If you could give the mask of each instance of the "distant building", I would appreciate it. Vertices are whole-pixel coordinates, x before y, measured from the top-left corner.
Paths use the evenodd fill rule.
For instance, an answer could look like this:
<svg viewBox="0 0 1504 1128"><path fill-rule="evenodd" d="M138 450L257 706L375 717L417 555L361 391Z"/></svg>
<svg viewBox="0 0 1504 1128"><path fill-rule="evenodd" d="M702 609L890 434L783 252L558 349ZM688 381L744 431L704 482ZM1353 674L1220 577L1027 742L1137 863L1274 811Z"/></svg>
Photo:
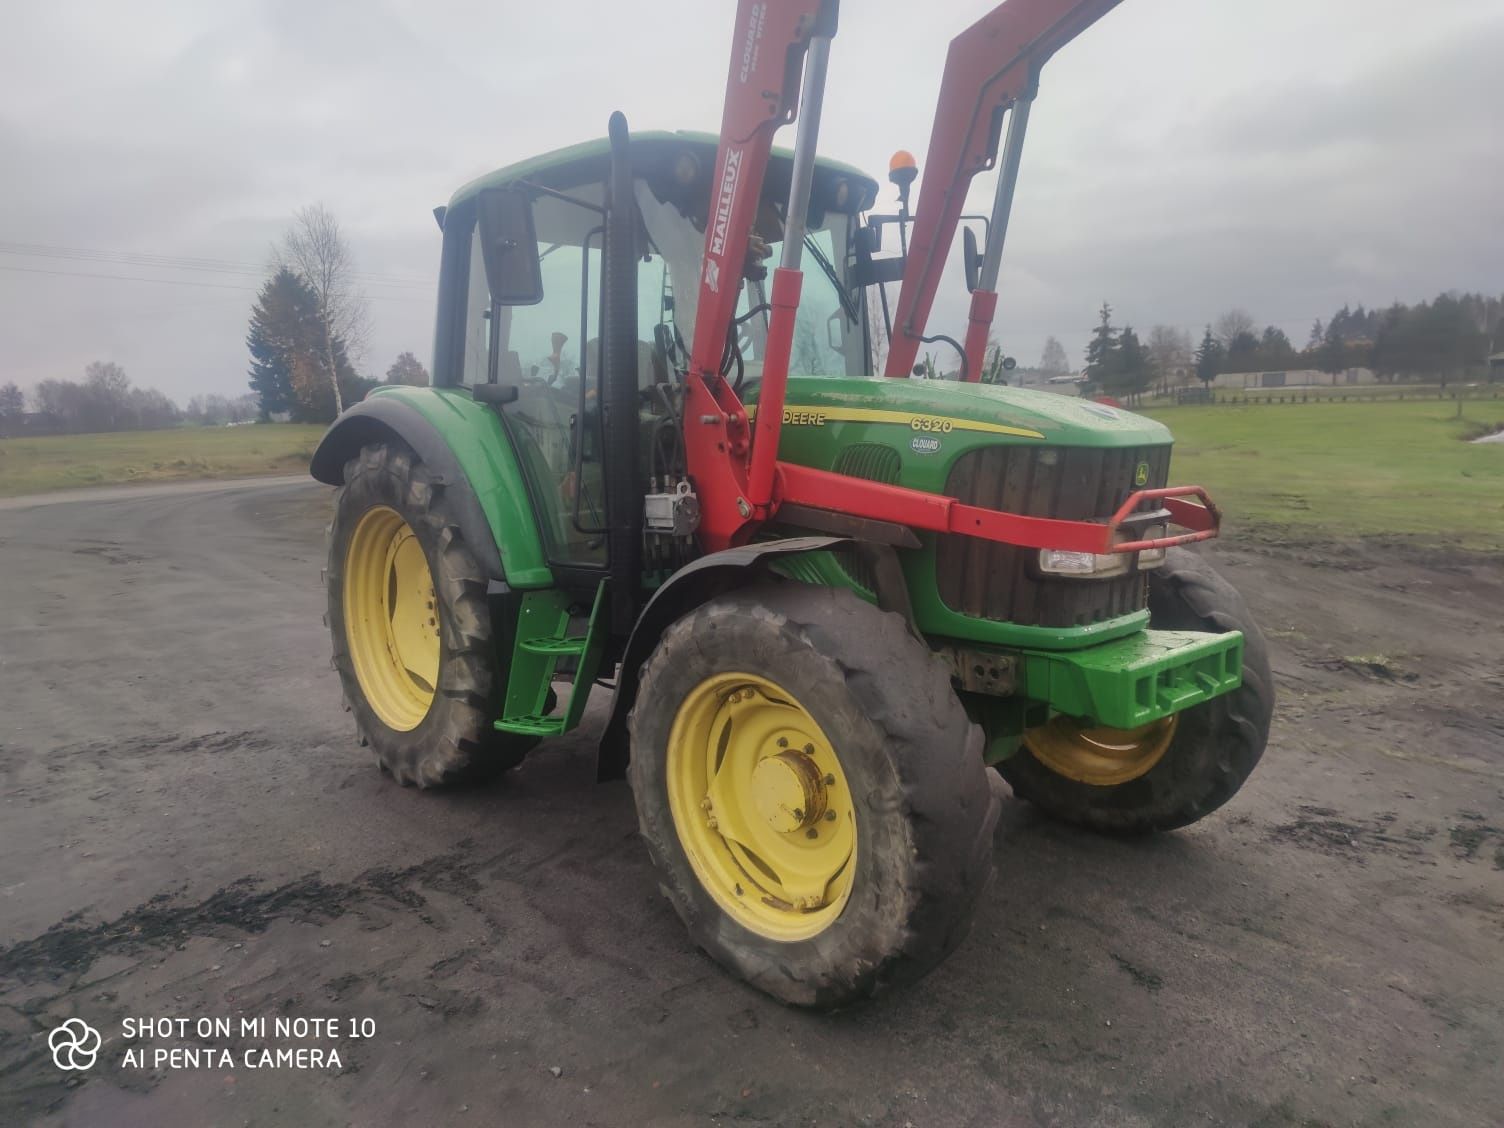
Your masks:
<svg viewBox="0 0 1504 1128"><path fill-rule="evenodd" d="M1367 368L1351 368L1335 374L1312 369L1231 373L1221 373L1212 381L1212 386L1219 389L1243 389L1372 384L1378 382L1375 374Z"/></svg>
<svg viewBox="0 0 1504 1128"><path fill-rule="evenodd" d="M1504 377L1504 351L1487 356L1488 377L1490 384Z"/></svg>

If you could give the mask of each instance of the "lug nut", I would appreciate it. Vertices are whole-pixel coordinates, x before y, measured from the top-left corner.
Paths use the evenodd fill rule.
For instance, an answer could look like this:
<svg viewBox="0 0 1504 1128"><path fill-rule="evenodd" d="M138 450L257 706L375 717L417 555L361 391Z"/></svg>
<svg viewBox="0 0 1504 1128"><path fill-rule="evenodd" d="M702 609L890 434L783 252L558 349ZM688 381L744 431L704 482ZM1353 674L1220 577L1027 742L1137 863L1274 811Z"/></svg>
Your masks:
<svg viewBox="0 0 1504 1128"><path fill-rule="evenodd" d="M807 743L804 747L803 751L807 755L813 756L815 753L815 749L812 743Z"/></svg>
<svg viewBox="0 0 1504 1128"><path fill-rule="evenodd" d="M833 811L827 811L825 815L825 821L835 821L837 817L836 813Z"/></svg>
<svg viewBox="0 0 1504 1128"><path fill-rule="evenodd" d="M814 839L818 838L818 829L812 827L807 830L806 835L807 839Z"/></svg>
<svg viewBox="0 0 1504 1128"><path fill-rule="evenodd" d="M779 737L777 740L777 746L782 749L787 748L789 744L787 737Z"/></svg>
<svg viewBox="0 0 1504 1128"><path fill-rule="evenodd" d="M837 782L833 774L834 773L828 773L824 778L824 784L827 786L832 786Z"/></svg>

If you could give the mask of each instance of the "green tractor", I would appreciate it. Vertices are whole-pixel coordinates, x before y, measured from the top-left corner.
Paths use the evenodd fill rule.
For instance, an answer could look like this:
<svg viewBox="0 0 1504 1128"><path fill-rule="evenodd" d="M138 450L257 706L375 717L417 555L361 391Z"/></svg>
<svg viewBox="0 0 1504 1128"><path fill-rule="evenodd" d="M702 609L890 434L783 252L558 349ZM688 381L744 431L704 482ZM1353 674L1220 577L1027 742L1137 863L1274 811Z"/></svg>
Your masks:
<svg viewBox="0 0 1504 1128"><path fill-rule="evenodd" d="M313 456L312 475L338 488L326 576L334 660L361 739L398 782L428 788L494 776L579 724L596 685L612 691L598 756L601 778L630 778L642 832L666 896L705 951L765 992L792 1004L833 1007L926 973L958 944L993 873L994 767L1018 795L1058 819L1104 832L1133 833L1184 827L1228 801L1261 758L1273 692L1264 645L1239 596L1185 545L1216 535L1219 515L1199 486L1168 486L1171 437L1161 424L1096 402L981 382L1003 239L1039 66L1116 0L1009 0L952 43L919 207L907 209L914 161L896 159L897 214L875 216L876 180L814 154L836 7L830 0L741 0L721 136L630 132L615 114L607 137L507 167L461 188L437 214L443 238L432 388L382 387L338 418ZM971 177L997 165L996 204L965 255L972 307L964 343L924 332ZM919 347L954 348L958 380L915 379ZM798 116L795 148L774 150L773 131Z"/></svg>

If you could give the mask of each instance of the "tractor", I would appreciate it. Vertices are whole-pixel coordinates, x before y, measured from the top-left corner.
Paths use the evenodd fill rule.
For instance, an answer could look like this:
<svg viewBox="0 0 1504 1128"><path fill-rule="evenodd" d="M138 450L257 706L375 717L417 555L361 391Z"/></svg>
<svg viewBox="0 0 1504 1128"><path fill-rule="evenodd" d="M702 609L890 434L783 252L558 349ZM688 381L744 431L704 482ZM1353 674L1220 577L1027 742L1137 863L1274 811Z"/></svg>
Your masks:
<svg viewBox="0 0 1504 1128"><path fill-rule="evenodd" d="M988 769L1050 817L1113 835L1184 827L1227 802L1261 758L1272 713L1272 683L1263 641L1238 594L1188 545L1217 535L1221 516L1203 488L1169 484L1171 436L1161 423L1090 400L984 381L999 269L1029 113L1046 59L1113 7L1117 0L1007 0L951 41L918 198L908 206L917 162L895 156L896 211L877 215L878 181L816 152L836 12L835 0L739 0L720 135L633 131L614 113L605 137L510 165L462 187L435 213L442 235L432 387L380 387L337 418L312 456L311 475L337 488L326 575L333 659L361 741L400 784L428 788L493 777L580 724L595 687L611 691L596 758L600 779L627 778L658 883L696 942L727 969L787 1004L832 1009L924 975L958 946L991 879L999 799ZM960 231L970 303L963 340L926 332L945 263ZM962 216L974 176L997 170L991 213ZM943 350L956 379L917 379L922 346ZM775 131L797 121L792 149L774 148Z"/></svg>

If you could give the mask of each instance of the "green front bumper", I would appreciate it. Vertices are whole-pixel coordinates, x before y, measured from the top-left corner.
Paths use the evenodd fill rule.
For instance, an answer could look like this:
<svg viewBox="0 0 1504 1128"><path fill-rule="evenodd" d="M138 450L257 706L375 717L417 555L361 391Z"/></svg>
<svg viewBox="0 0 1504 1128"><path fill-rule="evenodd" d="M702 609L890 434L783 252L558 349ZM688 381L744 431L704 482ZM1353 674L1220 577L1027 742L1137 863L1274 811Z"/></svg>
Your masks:
<svg viewBox="0 0 1504 1128"><path fill-rule="evenodd" d="M1186 631L1145 630L1123 638L1075 651L1021 651L1018 657L1016 695L1048 704L1054 712L1090 719L1101 725L1126 729L1138 727L1236 689L1241 683L1243 636L1239 631L1217 634Z"/></svg>

